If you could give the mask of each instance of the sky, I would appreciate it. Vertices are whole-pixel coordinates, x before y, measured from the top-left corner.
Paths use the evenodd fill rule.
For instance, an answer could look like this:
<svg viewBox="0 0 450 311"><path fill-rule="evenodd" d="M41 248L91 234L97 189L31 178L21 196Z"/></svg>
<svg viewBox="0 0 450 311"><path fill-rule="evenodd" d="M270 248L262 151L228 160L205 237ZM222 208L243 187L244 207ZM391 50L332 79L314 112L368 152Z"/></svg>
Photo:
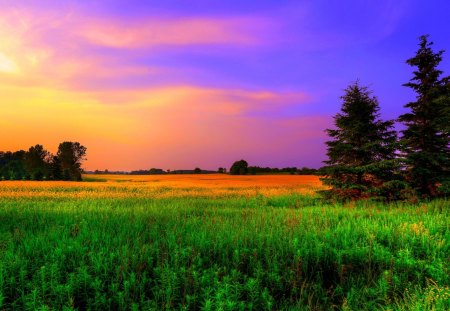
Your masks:
<svg viewBox="0 0 450 311"><path fill-rule="evenodd" d="M383 119L393 119L405 112L403 105L414 99L414 94L403 85L412 77L412 69L404 62L416 52L419 35L429 34L436 50L447 50L440 68L450 76L450 37L447 23L450 19L450 1L393 0L361 1L287 1L279 0L243 1L239 0L141 1L130 0L92 1L0 0L0 150L20 150L39 143L54 153L61 141L78 141L89 149L84 169L134 170L152 168L181 169L230 167L235 160L245 159L252 165L278 167L320 167L326 158L325 129L333 126L333 116L339 111L344 87L357 79L371 88L379 100Z"/></svg>

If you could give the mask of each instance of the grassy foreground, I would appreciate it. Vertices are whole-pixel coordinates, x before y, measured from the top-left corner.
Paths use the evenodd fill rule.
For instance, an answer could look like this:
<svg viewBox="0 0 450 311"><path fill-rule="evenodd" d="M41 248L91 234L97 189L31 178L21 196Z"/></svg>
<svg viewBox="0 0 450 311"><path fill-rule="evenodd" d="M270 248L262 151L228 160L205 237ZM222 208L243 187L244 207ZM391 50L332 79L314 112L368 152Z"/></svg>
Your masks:
<svg viewBox="0 0 450 311"><path fill-rule="evenodd" d="M341 310L450 310L450 207L448 201L442 200L414 205L403 204L389 205L367 202L343 205L324 205L310 193L321 185L315 177L281 176L232 177L220 175L186 176L134 177L101 176L84 183L42 182L0 182L0 310L21 309L36 310L84 309L105 310Z"/></svg>

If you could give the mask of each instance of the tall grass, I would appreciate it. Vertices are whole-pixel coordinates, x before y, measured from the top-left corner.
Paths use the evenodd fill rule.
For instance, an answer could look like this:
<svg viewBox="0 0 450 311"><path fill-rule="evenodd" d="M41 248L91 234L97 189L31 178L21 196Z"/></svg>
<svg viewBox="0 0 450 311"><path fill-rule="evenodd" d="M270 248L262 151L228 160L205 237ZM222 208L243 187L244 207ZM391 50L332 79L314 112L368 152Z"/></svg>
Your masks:
<svg viewBox="0 0 450 311"><path fill-rule="evenodd" d="M234 196L140 197L101 198L45 197L0 197L0 309L57 310L63 309L124 310L372 310L445 310L450 308L450 211L448 201L440 200L416 205L400 204L386 205L370 202L342 205L325 205L312 196L297 194L270 196L260 194L240 196Z"/></svg>

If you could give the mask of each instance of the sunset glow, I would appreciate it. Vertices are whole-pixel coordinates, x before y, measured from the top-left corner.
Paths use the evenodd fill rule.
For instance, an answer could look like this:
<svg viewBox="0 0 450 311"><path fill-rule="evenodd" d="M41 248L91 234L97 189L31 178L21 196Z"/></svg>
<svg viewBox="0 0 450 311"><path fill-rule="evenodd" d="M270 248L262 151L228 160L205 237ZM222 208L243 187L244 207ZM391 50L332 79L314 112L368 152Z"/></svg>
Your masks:
<svg viewBox="0 0 450 311"><path fill-rule="evenodd" d="M176 1L14 1L0 0L0 150L19 150L40 143L54 153L60 141L79 141L89 149L85 169L129 170L156 167L164 169L216 169L221 166L229 167L233 161L243 158L253 165L280 167L291 166L320 167L325 157L325 129L331 126L332 117L339 109L339 97L347 84L359 78L365 84L371 84L380 101L383 117L396 118L403 110L403 105L415 96L401 85L410 79L410 68L403 63L416 49L417 36L430 32L439 49L449 48L450 44L448 32L437 24L449 17L450 7L435 12L432 4L423 5L421 1L401 1L383 0L371 5L344 1L331 5L324 1L268 1L251 3L212 1L193 1L190 5ZM424 10L433 11L436 18L424 21L418 17ZM447 57L443 63L445 72L450 66Z"/></svg>

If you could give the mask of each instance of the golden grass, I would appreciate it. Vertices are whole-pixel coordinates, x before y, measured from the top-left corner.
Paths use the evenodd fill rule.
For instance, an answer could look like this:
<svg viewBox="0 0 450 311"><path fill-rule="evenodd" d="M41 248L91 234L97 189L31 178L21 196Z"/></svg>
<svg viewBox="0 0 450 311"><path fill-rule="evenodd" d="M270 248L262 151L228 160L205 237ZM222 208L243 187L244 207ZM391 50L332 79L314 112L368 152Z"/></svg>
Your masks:
<svg viewBox="0 0 450 311"><path fill-rule="evenodd" d="M323 188L318 176L279 175L235 176L220 174L210 174L206 175L147 175L143 176L123 175L84 175L85 182L43 181L0 181L0 197L42 197L65 198L102 198L153 197L157 198L176 197L209 197L242 196L249 197L258 194L269 196L285 195L294 193L303 194L312 194L317 190Z"/></svg>

